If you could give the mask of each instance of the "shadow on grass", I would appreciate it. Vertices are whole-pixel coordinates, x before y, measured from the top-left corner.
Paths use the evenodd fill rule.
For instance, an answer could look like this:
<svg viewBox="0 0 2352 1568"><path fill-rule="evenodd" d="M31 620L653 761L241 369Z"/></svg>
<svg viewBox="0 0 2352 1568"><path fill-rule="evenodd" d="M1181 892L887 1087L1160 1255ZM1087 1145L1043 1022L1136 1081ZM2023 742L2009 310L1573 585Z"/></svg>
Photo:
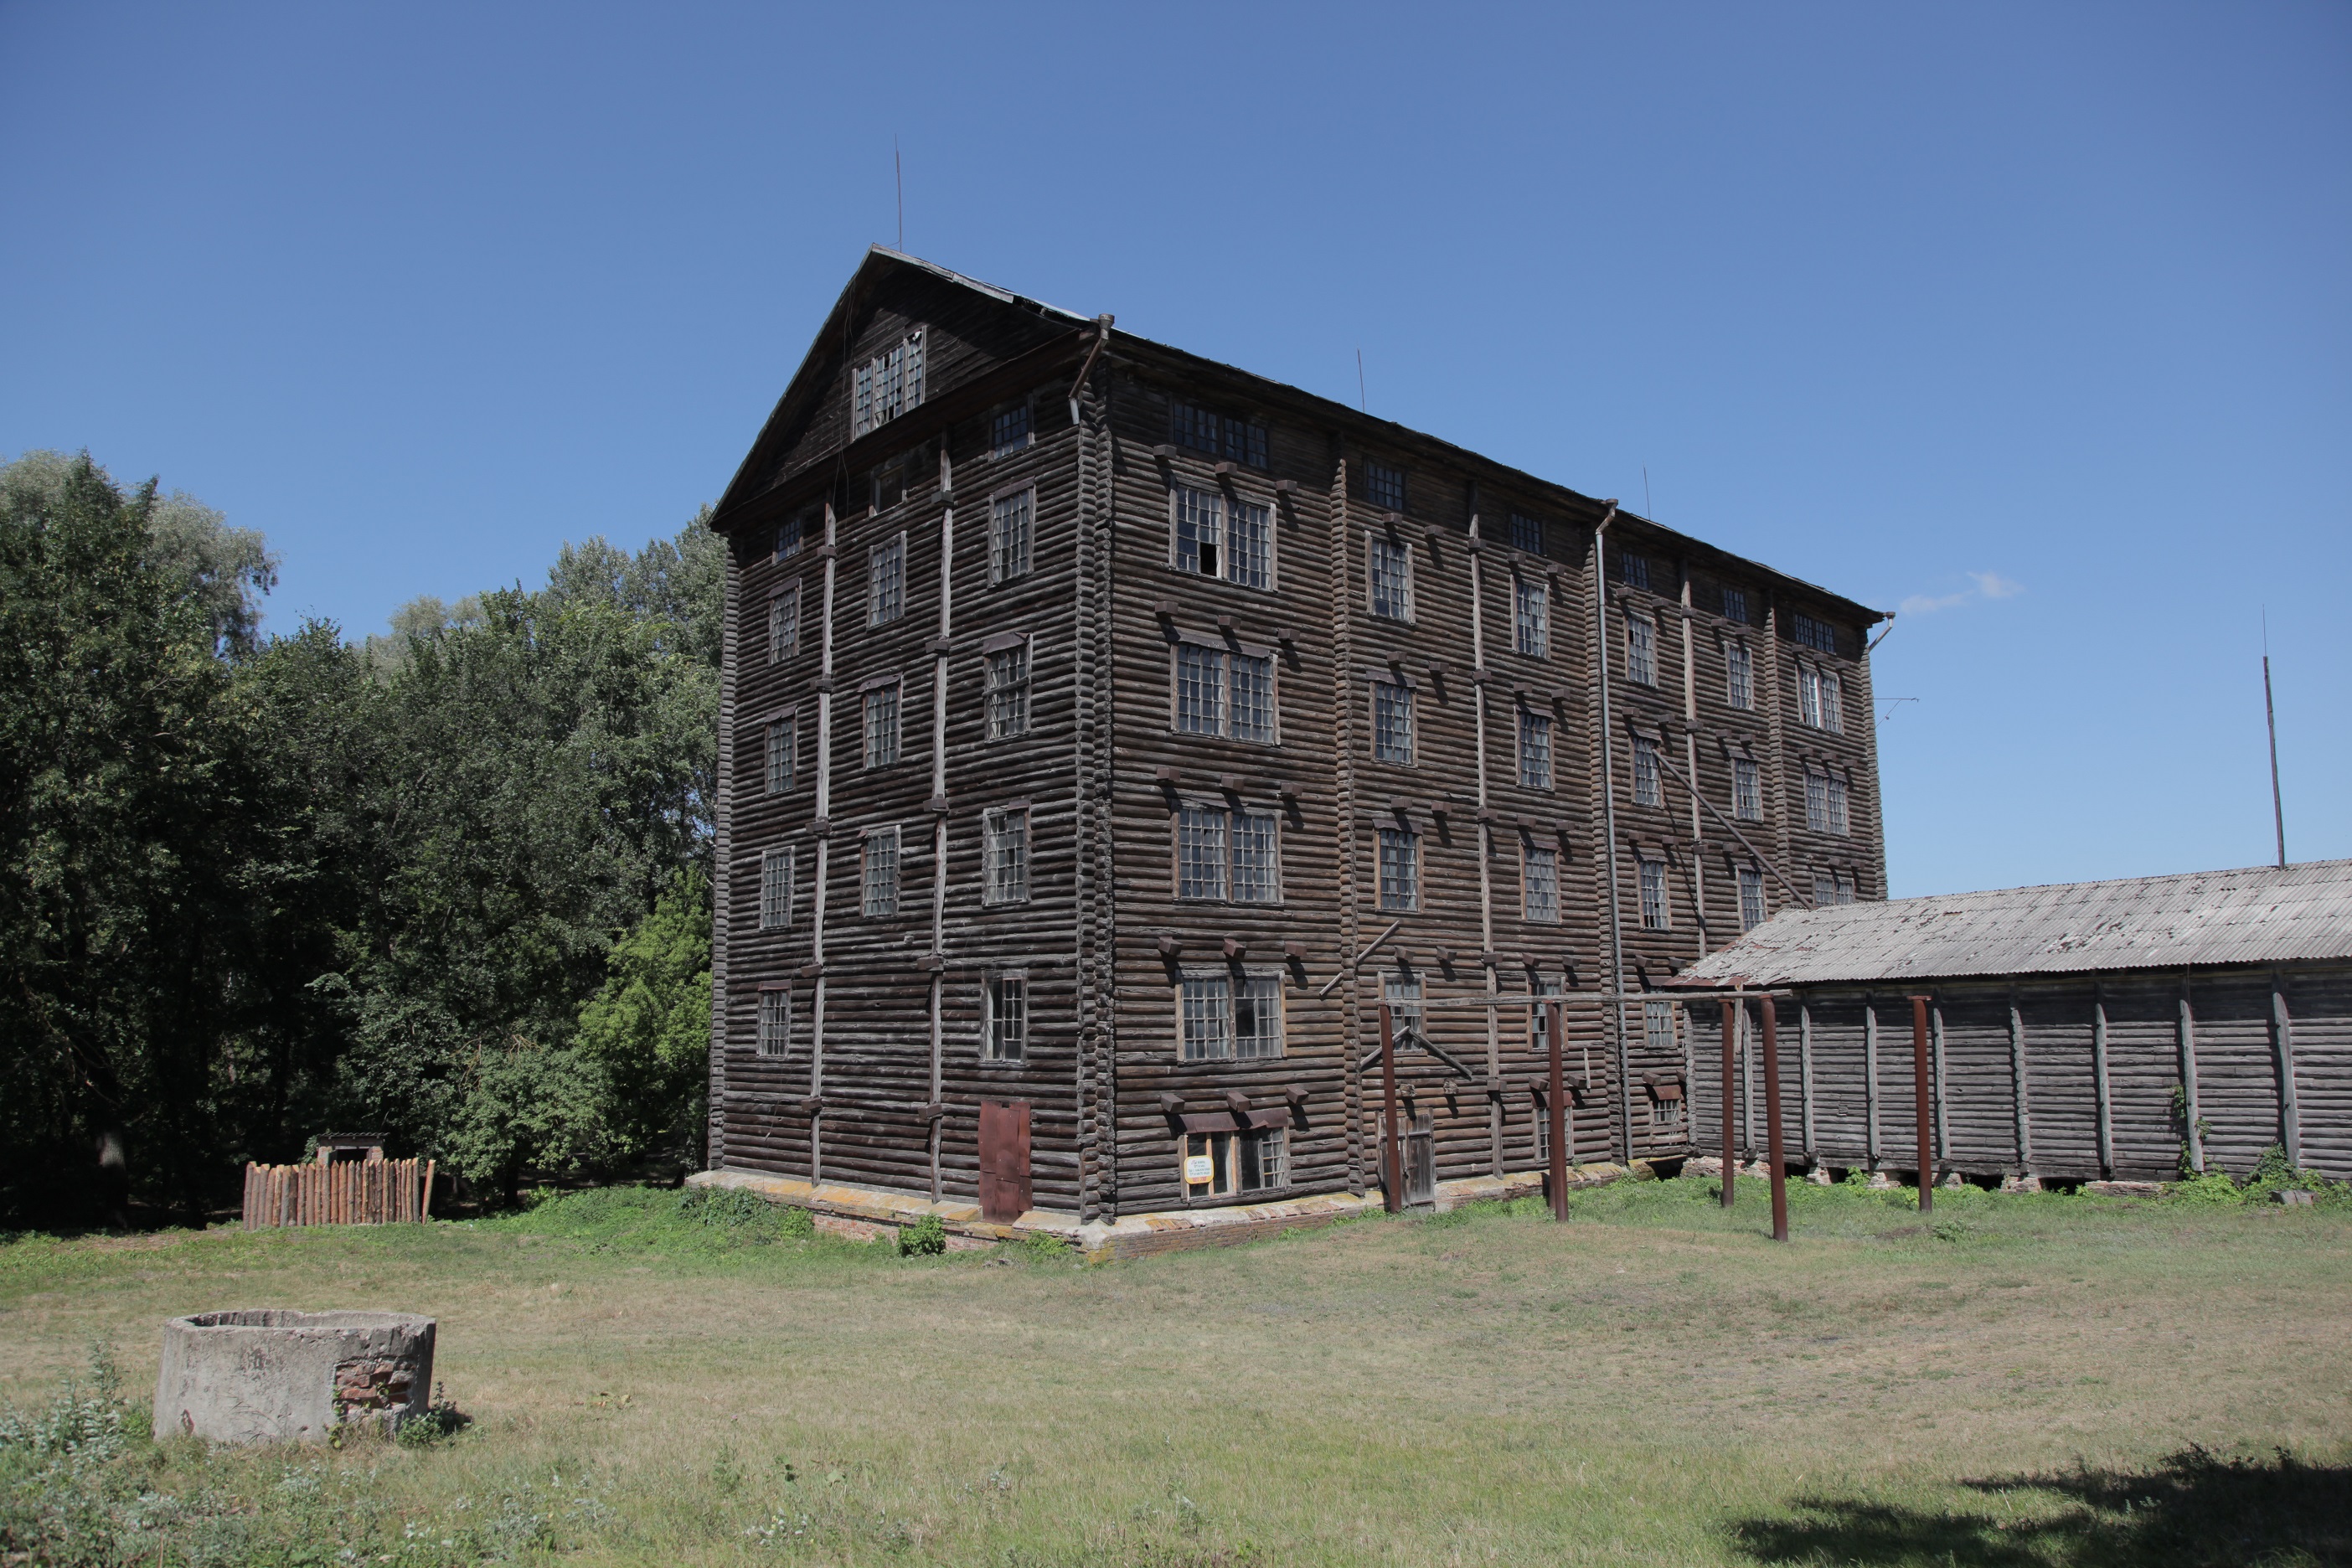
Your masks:
<svg viewBox="0 0 2352 1568"><path fill-rule="evenodd" d="M2090 1470L1978 1480L1965 1483L1979 1493L2015 1496L2026 1507L2014 1512L1925 1511L1864 1500L1812 1497L1794 1500L1795 1518L1741 1520L1731 1528L1733 1547L1751 1560L1766 1563L1943 1565L1947 1568L2164 1568L2227 1564L2280 1568L2352 1563L2352 1467L2304 1464L2283 1448L2270 1460L2221 1457L2193 1446L2140 1471Z"/></svg>

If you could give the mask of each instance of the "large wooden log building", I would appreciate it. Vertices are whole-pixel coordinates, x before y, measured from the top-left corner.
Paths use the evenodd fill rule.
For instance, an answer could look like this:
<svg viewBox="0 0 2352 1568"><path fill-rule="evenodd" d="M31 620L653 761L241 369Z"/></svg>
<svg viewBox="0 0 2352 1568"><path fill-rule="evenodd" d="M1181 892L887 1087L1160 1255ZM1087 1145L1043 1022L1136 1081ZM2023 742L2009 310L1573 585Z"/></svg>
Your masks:
<svg viewBox="0 0 2352 1568"><path fill-rule="evenodd" d="M1403 1053L1410 1197L1447 1180L1540 1170L1541 1073L1526 998L1565 994L1574 1157L1615 1162L1687 1150L1685 1049L1672 1002L1616 1004L1787 907L1884 898L1884 857L1866 637L1879 612L1441 440L877 247L858 268L723 498L713 524L729 541L709 1158L713 1168L1101 1219L1365 1189L1379 1183L1379 1110L1364 1063L1382 999L1424 1014L1431 1049Z"/></svg>

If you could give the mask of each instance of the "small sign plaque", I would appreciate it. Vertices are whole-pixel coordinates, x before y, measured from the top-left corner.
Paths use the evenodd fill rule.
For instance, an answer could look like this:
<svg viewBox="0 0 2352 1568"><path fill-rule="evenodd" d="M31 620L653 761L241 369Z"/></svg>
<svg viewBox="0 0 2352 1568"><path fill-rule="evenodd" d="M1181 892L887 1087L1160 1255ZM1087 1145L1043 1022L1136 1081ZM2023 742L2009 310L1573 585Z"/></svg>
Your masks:
<svg viewBox="0 0 2352 1568"><path fill-rule="evenodd" d="M1185 1163L1185 1181L1193 1184L1206 1184L1212 1181L1213 1173L1213 1162L1211 1156L1204 1154L1187 1155Z"/></svg>

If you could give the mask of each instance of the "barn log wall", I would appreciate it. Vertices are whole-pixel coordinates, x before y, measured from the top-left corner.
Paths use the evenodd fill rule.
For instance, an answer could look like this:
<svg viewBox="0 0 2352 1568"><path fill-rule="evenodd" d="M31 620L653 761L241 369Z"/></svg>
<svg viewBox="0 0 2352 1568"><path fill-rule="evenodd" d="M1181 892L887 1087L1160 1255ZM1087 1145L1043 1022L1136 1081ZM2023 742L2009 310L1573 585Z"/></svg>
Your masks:
<svg viewBox="0 0 2352 1568"><path fill-rule="evenodd" d="M1649 588L1627 584L1593 542L1601 504L1414 434L1155 345L1114 336L1073 396L1072 378L1096 334L929 277L890 275L850 300L756 447L718 521L730 535L710 1149L729 1167L968 1200L977 1193L979 1100L1012 1097L1031 1103L1035 1203L1096 1219L1185 1205L1181 1121L1225 1111L1288 1115L1288 1193L1360 1191L1375 1179L1381 1113L1359 1070L1389 980L1415 980L1428 1002L1494 997L1493 1007L1432 1007L1425 1028L1470 1074L1412 1050L1399 1064L1407 1118L1428 1117L1440 1181L1537 1168L1542 1055L1526 1005L1532 988L1564 991L1573 1157L1587 1163L1686 1151L1689 1037L1628 1006L1623 1082L1612 1018L1594 645L1611 637L1626 983L1648 986L1739 932L1737 866L1756 863L1724 834L1735 754L1764 765L1765 820L1741 825L1769 858L1768 910L1801 900L1819 865L1849 868L1861 897L1884 894L1875 784L1854 788L1852 832L1823 844L1804 839L1787 616L1795 602L1836 626L1847 696L1847 738L1806 736L1869 767L1860 608L1622 515L1606 536L1651 562ZM1172 815L1186 800L1273 810L1280 820L1280 901L1268 906L1177 899ZM1186 638L1276 656L1276 743L1177 733L1171 716L1172 647ZM1187 970L1239 970L1282 979L1283 1055L1262 1060L1182 1061L1178 984ZM1171 496L1188 486L1271 508L1275 581L1264 591L1177 569L1171 550ZM861 437L848 426L849 370L919 328L926 342L926 405ZM987 739L982 645L1014 633L1031 638L1030 733ZM1027 805L1031 893L1018 905L982 903L982 814ZM1027 977L1030 1037L1020 1063L981 1060L985 982L1005 973ZM1263 426L1263 467L1172 442L1177 399ZM1004 584L988 581L991 500L1034 486L1032 571ZM1375 676L1413 689L1413 763L1374 760L1369 711ZM1420 907L1381 909L1377 837L1384 825L1421 835ZM1410 552L1414 614L1406 622L1371 615L1367 572L1375 533ZM900 832L898 913L862 913L862 847L887 827ZM876 681L898 683L900 760L866 769L860 711ZM1632 732L1654 736L1708 805L1670 780L1657 807L1633 804ZM904 540L904 613L868 626L871 551ZM1525 919L1524 851L1558 852L1559 919ZM760 926L762 853L795 852L790 921ZM1641 927L1639 860L1670 861L1672 911L1663 930ZM1622 659L1627 615L1656 619L1656 682L1633 681ZM1549 785L1520 782L1520 713L1551 721ZM1539 586L1550 626L1540 656L1517 648L1513 611L1520 584ZM770 605L798 587L800 641L780 662L766 658ZM798 763L789 789L766 790L766 725L793 725ZM789 994L793 1032L781 1056L759 1048L761 989ZM1755 702L1729 705L1724 647L1738 637L1754 655ZM1018 402L1030 410L1028 444L993 456L991 416ZM780 559L776 524L822 515L828 532ZM1405 474L1402 507L1368 492L1372 464ZM1540 549L1514 544L1514 514L1540 521ZM1746 615L1724 616L1726 584L1746 595ZM1820 1138L1832 1140L1839 1109L1824 1099ZM1824 1085L1840 1042L1819 1038Z"/></svg>
<svg viewBox="0 0 2352 1568"><path fill-rule="evenodd" d="M2053 1181L2174 1179L2194 1164L2189 1117L2195 1116L2205 1163L2243 1179L2266 1148L2299 1145L2299 1163L2345 1180L2352 1171L2352 965L2305 964L2271 970L2223 969L1986 979L1873 990L1808 984L1783 1009L1799 1009L1810 1041L1809 1094L1815 1130L1808 1151L1790 1150L1793 1163L1904 1173L1916 1170L1908 995L1931 994L1939 1042L1932 1055L1936 1171L1982 1178L2031 1176ZM1721 1092L1717 1076L1701 1072L1694 1099L1699 1146L1720 1141ZM1871 1137L1870 1011L1879 1018L1875 1074L1878 1134ZM1716 1002L1687 1004L1700 1027L1710 1026ZM1736 1094L1732 1109L1736 1131L1748 1110ZM2287 1023L2287 1050L2280 1050L2282 1016Z"/></svg>

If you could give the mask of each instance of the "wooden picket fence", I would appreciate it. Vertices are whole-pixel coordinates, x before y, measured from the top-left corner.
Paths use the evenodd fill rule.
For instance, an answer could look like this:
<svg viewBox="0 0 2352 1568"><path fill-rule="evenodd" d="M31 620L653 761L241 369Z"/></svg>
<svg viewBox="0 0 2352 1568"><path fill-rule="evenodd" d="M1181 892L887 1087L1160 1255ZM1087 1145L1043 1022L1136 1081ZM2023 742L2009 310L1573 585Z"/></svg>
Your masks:
<svg viewBox="0 0 2352 1568"><path fill-rule="evenodd" d="M410 1159L351 1161L273 1166L247 1163L242 1212L245 1229L290 1226L366 1225L424 1221L429 1216L435 1161Z"/></svg>

